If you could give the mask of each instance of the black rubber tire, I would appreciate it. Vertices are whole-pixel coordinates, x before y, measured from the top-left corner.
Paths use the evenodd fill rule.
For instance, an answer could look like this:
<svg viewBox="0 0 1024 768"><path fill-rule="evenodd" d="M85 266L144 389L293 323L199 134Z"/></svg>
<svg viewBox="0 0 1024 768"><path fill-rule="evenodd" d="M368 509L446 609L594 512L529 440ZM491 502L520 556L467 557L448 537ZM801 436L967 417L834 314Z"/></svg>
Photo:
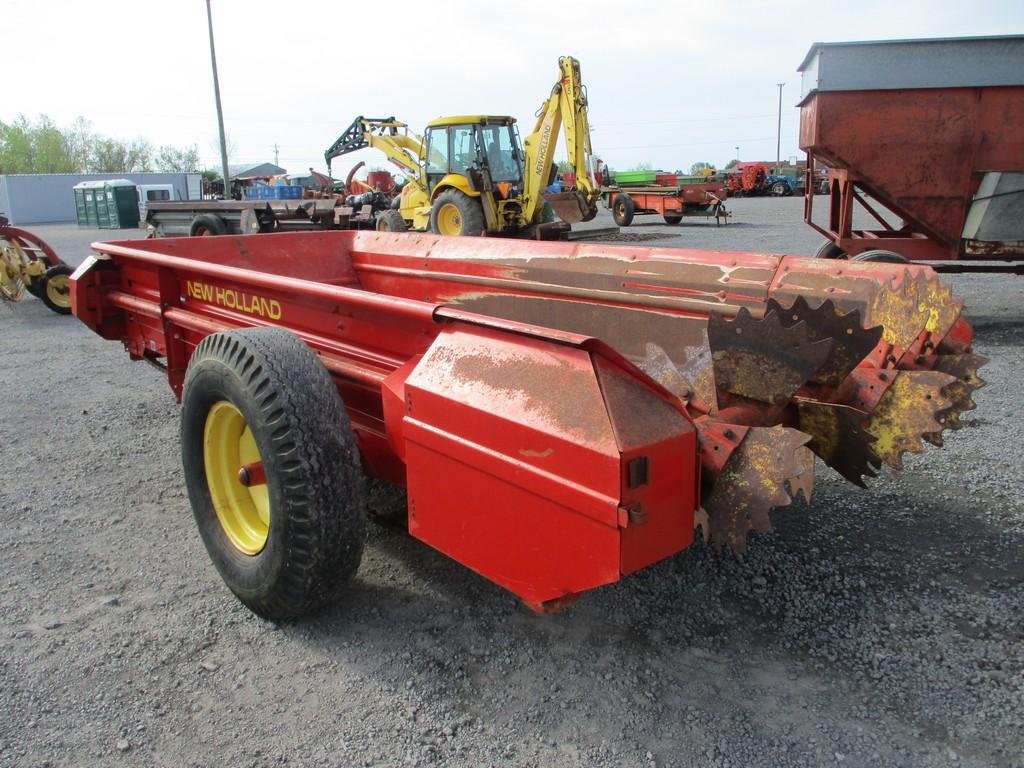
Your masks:
<svg viewBox="0 0 1024 768"><path fill-rule="evenodd" d="M451 204L458 208L461 219L461 230L458 236L480 236L484 232L486 225L483 210L479 201L456 189L447 189L439 194L432 204L430 219L430 228L433 233L440 234L437 223L438 212L445 204Z"/></svg>
<svg viewBox="0 0 1024 768"><path fill-rule="evenodd" d="M665 213L664 216L665 223L669 225L678 225L681 221L683 217L681 214L669 214Z"/></svg>
<svg viewBox="0 0 1024 768"><path fill-rule="evenodd" d="M38 293L36 294L49 309L57 314L66 315L70 315L72 310L70 304L64 305L54 302L49 293L48 286L50 280L56 277L68 277L73 273L73 269L69 265L63 264L58 264L47 269L42 278L35 280Z"/></svg>
<svg viewBox="0 0 1024 768"><path fill-rule="evenodd" d="M771 194L778 197L787 196L792 194L791 189L785 182L775 182L771 188Z"/></svg>
<svg viewBox="0 0 1024 768"><path fill-rule="evenodd" d="M378 214L376 221L376 231L403 232L408 231L408 226L398 210L388 209Z"/></svg>
<svg viewBox="0 0 1024 768"><path fill-rule="evenodd" d="M869 250L851 257L851 261L875 263L909 264L910 260L898 253L886 250Z"/></svg>
<svg viewBox="0 0 1024 768"><path fill-rule="evenodd" d="M197 215L193 220L190 227L190 236L217 236L227 234L228 230L226 223L218 215L206 213Z"/></svg>
<svg viewBox="0 0 1024 768"><path fill-rule="evenodd" d="M360 564L366 531L365 486L357 445L346 411L331 378L312 350L294 335L278 327L218 332L205 338L195 350L187 370L182 401L181 442L185 480L196 523L211 560L230 590L253 612L267 619L282 620L304 615L338 599ZM266 474L270 505L270 523L266 544L256 555L246 555L229 542L213 506L205 469L204 434L207 417L213 405L226 399L241 412L253 434Z"/></svg>
<svg viewBox="0 0 1024 768"><path fill-rule="evenodd" d="M833 241L825 241L815 254L815 258L822 259L842 259L847 257L846 253Z"/></svg>
<svg viewBox="0 0 1024 768"><path fill-rule="evenodd" d="M627 194L620 193L614 197L612 205L612 213L615 223L619 226L629 226L634 217L635 207L631 197Z"/></svg>
<svg viewBox="0 0 1024 768"><path fill-rule="evenodd" d="M42 276L37 277L26 282L26 289L29 293L37 298L42 298L42 293L41 289L43 285L44 277Z"/></svg>

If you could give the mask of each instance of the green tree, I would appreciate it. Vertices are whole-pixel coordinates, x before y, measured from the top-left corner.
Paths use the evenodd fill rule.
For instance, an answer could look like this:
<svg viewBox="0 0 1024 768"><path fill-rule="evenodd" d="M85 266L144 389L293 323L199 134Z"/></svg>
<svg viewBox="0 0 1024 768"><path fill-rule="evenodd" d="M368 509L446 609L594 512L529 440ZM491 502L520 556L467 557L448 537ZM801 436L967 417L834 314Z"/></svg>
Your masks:
<svg viewBox="0 0 1024 768"><path fill-rule="evenodd" d="M161 146L155 157L155 167L158 171L171 172L194 172L198 170L199 160L198 147L194 144L188 147L180 148L169 145Z"/></svg>
<svg viewBox="0 0 1024 768"><path fill-rule="evenodd" d="M741 162L737 159L732 159L726 164L725 169L728 170L733 168Z"/></svg>
<svg viewBox="0 0 1024 768"><path fill-rule="evenodd" d="M20 114L11 124L0 123L0 173L65 173L79 170L72 147L63 133L49 117L41 115L34 121Z"/></svg>
<svg viewBox="0 0 1024 768"><path fill-rule="evenodd" d="M690 175L695 176L706 176L714 174L716 171L715 166L706 162L696 162L691 165L690 170Z"/></svg>
<svg viewBox="0 0 1024 768"><path fill-rule="evenodd" d="M129 142L111 138L99 138L94 143L90 165L92 171L100 173L121 173L148 172L152 170L153 145L145 139L139 138Z"/></svg>
<svg viewBox="0 0 1024 768"><path fill-rule="evenodd" d="M141 137L128 141L97 135L90 122L80 116L70 127L62 128L46 115L39 115L33 120L20 113L11 123L0 122L0 174L29 173L79 173L83 172L118 173L149 172L156 166L168 171L191 172L197 170L199 159L197 146L180 148L169 145L161 147L158 154L149 141Z"/></svg>

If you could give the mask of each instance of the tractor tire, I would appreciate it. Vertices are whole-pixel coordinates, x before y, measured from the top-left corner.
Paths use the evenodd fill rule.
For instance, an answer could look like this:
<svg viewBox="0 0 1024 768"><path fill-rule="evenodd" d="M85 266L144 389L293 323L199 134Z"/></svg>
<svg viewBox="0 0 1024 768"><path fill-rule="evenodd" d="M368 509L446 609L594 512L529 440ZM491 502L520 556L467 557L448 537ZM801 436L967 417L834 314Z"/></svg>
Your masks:
<svg viewBox="0 0 1024 768"><path fill-rule="evenodd" d="M620 193L614 197L612 208L613 219L618 226L629 226L634 217L635 206L631 197L627 194Z"/></svg>
<svg viewBox="0 0 1024 768"><path fill-rule="evenodd" d="M48 268L41 279L35 281L38 292L38 296L49 309L57 314L66 315L71 315L70 277L73 272L72 268L65 264L59 264Z"/></svg>
<svg viewBox="0 0 1024 768"><path fill-rule="evenodd" d="M910 260L898 253L886 250L869 250L851 257L851 261L875 263L909 264Z"/></svg>
<svg viewBox="0 0 1024 768"><path fill-rule="evenodd" d="M32 295L40 299L42 298L42 291L44 280L44 276L40 276L29 280L26 284L26 290Z"/></svg>
<svg viewBox="0 0 1024 768"><path fill-rule="evenodd" d="M404 232L408 231L408 225L398 210L389 209L378 214L376 222L376 231L400 232Z"/></svg>
<svg viewBox="0 0 1024 768"><path fill-rule="evenodd" d="M681 221L683 217L681 214L670 214L666 213L664 216L665 223L669 225L678 225Z"/></svg>
<svg viewBox="0 0 1024 768"><path fill-rule="evenodd" d="M792 194L789 186L783 182L777 182L771 186L771 194L778 197L787 196Z"/></svg>
<svg viewBox="0 0 1024 768"><path fill-rule="evenodd" d="M190 227L190 236L217 236L227 234L228 230L227 226L223 219L214 214L199 214L193 220Z"/></svg>
<svg viewBox="0 0 1024 768"><path fill-rule="evenodd" d="M209 335L197 347L187 368L182 401L181 441L184 472L190 503L203 542L220 576L238 599L257 615L273 620L293 619L337 600L360 565L366 531L365 486L355 436L333 380L311 349L294 335L278 327L228 331Z"/></svg>
<svg viewBox="0 0 1024 768"><path fill-rule="evenodd" d="M815 254L815 258L822 259L842 259L847 257L846 253L833 241L825 241Z"/></svg>
<svg viewBox="0 0 1024 768"><path fill-rule="evenodd" d="M430 220L430 230L437 234L452 236L479 236L484 232L486 225L483 211L480 202L455 189L447 189L439 194L432 205Z"/></svg>

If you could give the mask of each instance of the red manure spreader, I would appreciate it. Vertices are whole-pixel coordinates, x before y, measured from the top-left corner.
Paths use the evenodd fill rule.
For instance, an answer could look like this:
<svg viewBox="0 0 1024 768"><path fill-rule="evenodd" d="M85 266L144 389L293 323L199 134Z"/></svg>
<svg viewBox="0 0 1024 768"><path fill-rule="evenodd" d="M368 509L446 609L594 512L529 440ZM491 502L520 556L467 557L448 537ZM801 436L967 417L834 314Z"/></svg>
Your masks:
<svg viewBox="0 0 1024 768"><path fill-rule="evenodd" d="M716 545L742 550L750 532L770 529L769 511L812 489L815 455L855 484L933 443L971 407L982 359L971 351L972 330L951 293L928 267L831 261L752 254L374 232L329 231L102 243L71 279L73 312L100 336L123 343L131 358L160 366L181 403L181 446L190 502L204 543L228 587L255 613L276 619L298 616L338 597L359 565L366 523L365 476L406 486L408 532L518 596L536 611L555 611L586 592L679 552L693 543L697 528Z"/></svg>

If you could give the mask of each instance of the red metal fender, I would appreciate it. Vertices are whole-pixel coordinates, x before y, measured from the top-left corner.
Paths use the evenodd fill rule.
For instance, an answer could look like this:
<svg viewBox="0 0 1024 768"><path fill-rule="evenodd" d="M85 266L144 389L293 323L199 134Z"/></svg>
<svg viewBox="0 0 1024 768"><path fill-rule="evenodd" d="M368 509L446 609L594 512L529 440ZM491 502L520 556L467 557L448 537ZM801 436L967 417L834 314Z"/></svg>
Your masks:
<svg viewBox="0 0 1024 768"><path fill-rule="evenodd" d="M385 418L389 437L399 435L407 468L410 533L518 595L529 604L539 605L605 584L686 548L692 541L696 502L697 433L688 419L635 374L597 352L550 340L460 323L446 328L398 386L405 367L396 371L385 385Z"/></svg>

